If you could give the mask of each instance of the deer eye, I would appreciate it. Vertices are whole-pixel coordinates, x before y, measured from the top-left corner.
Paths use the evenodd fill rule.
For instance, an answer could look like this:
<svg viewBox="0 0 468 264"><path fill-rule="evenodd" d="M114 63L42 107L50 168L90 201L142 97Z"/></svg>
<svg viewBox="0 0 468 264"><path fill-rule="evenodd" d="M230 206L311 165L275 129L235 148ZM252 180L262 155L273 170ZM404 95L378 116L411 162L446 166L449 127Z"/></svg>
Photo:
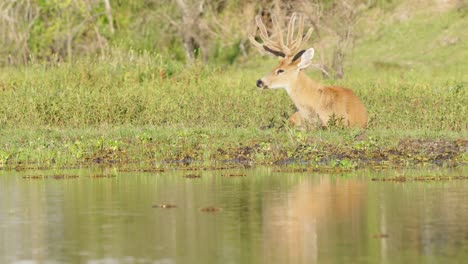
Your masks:
<svg viewBox="0 0 468 264"><path fill-rule="evenodd" d="M280 69L278 69L276 73L278 76L279 74L284 72L284 70Z"/></svg>

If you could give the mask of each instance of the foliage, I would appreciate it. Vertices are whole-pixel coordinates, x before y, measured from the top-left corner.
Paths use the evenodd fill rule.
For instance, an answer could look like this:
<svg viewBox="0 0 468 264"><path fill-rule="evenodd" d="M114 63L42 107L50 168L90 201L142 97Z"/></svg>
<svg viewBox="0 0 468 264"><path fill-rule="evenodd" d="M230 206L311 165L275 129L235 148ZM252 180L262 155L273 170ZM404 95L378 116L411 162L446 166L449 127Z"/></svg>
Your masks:
<svg viewBox="0 0 468 264"><path fill-rule="evenodd" d="M110 51L115 52L144 51L168 55L172 59L184 61L186 56L194 53L186 51L188 42L195 41L191 47L207 61L218 63L232 63L244 60L250 51L246 35L252 24L254 15L263 10L269 10L283 16L288 16L291 12L299 10L307 15L307 26L314 26L316 32L313 40L314 46L319 47L320 61L330 72L332 64L336 64L336 58L344 59L349 53L355 40L361 38L383 21L382 12L393 12L391 16L398 16L398 6L405 8L405 3L427 5L425 2L390 0L376 0L368 1L356 0L336 1L332 0L322 1L310 0L282 1L262 0L254 3L250 1L206 1L184 0L145 0L139 1L117 0L4 0L0 6L0 35L4 44L0 46L0 65L18 65L33 61L57 61L70 60L83 55L103 55ZM465 13L462 3L458 13ZM457 36L449 36L448 43ZM110 3L110 8L106 8L105 2ZM463 30L463 22L457 29ZM413 8L417 14L420 9Z"/></svg>
<svg viewBox="0 0 468 264"><path fill-rule="evenodd" d="M83 58L75 62L54 65L36 64L20 69L6 69L0 75L1 97L0 124L7 127L30 126L80 127L103 125L140 125L186 127L255 127L268 126L279 127L293 110L290 100L282 91L258 91L253 83L262 71L256 67L223 67L197 64L188 66L166 59L160 55L147 53L110 54L108 59ZM467 95L466 84L461 73L455 72L450 76L434 76L418 71L393 71L383 72L376 70L372 76L370 71L358 72L353 69L353 76L334 84L351 87L365 103L370 113L370 129L425 129L459 131L466 129ZM264 61L265 69L275 63Z"/></svg>
<svg viewBox="0 0 468 264"><path fill-rule="evenodd" d="M324 164L342 168L353 168L360 166L352 160L355 154L366 155L384 149L398 151L399 144L408 138L447 140L461 149L466 148L468 106L466 64L468 59L466 34L462 29L468 26L468 21L461 11L454 10L429 17L425 15L416 16L404 22L384 22L380 29L361 39L348 60L346 77L340 81L327 80L326 83L352 88L368 108L370 116L369 128L359 141L360 131L345 129L336 124L325 130L299 131L289 126L286 118L294 112L294 107L284 91L260 91L255 88L255 80L276 65L276 60L253 55L240 60L242 42L232 42L227 50L222 44L216 44L211 64L197 60L189 66L174 57L183 56L184 50L171 49L170 53L162 51L148 51L150 41L144 44L136 37L133 44L109 40L113 48L105 49L96 54L75 56L70 62L59 59L41 60L32 59L26 65L1 68L0 77L0 166L7 164L22 164L33 161L51 164L58 162L69 163L108 159L125 160L132 157L152 160L185 160L190 159L211 160L237 159L266 163L290 159ZM131 20L117 19L115 39L135 25ZM416 148L406 157L409 162L427 162L428 156ZM91 24L97 26L102 35L106 35L108 24L104 15ZM446 147L441 157L466 160L466 154L459 155ZM144 9L144 2L136 1L127 7L130 13ZM311 77L320 81L320 72L310 70ZM115 15L123 11L124 6L114 5ZM147 36L156 36L161 29L153 29ZM419 144L430 152L431 144ZM224 10L236 9L236 5L228 6ZM43 9L51 8L45 1ZM65 9L71 2L63 2ZM133 49L135 43L140 43L137 49ZM350 153L345 158L341 153Z"/></svg>

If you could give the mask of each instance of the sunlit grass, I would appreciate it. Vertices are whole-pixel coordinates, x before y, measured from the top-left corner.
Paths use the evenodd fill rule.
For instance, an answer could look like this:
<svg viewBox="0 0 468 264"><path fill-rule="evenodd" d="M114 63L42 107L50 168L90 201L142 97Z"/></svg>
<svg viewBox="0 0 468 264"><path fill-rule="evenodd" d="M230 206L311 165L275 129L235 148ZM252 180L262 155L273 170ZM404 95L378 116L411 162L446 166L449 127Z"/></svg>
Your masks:
<svg viewBox="0 0 468 264"><path fill-rule="evenodd" d="M33 62L23 67L1 69L0 77L0 164L18 164L30 162L49 164L70 164L90 161L97 156L116 155L117 161L140 160L176 160L188 157L201 160L230 159L239 155L227 152L246 147L254 148L251 160L268 163L286 157L311 158L305 156L327 144L354 148L358 130L343 130L336 128L311 131L299 131L289 126L286 118L294 112L294 107L284 90L260 91L255 86L255 80L262 76L275 65L276 59L253 56L244 63L229 66L197 63L187 66L159 54L111 51L102 58L81 58L71 63ZM324 83L340 85L353 89L367 107L370 118L367 136L361 145L376 149L396 147L401 140L409 138L455 140L468 138L467 123L468 110L466 53L461 40L466 37L461 33L459 42L447 48L435 45L428 59L419 53L429 38L443 36L434 32L448 26L450 35L465 22L457 20L458 13L450 13L445 17L441 17L438 26L420 31L424 21L417 20L392 28L379 40L372 37L362 40L349 59L345 78L338 81L322 80L318 71L309 70L308 75ZM411 35L412 41L389 42L398 31ZM386 58L385 43L389 45L392 56ZM409 59L420 62L410 65L404 62ZM427 39L410 46L419 38ZM399 54L398 47L407 49ZM448 54L448 49L456 54Z"/></svg>
<svg viewBox="0 0 468 264"><path fill-rule="evenodd" d="M4 71L0 76L1 94L0 124L5 128L36 127L82 128L88 126L100 126L104 124L111 126L127 125L190 128L257 128L268 125L281 126L294 109L284 90L260 91L253 86L256 79L265 73L255 67L234 66L226 68L211 66L195 65L186 67L181 65L167 66L159 56L144 55L138 59L98 60L85 59L75 63L50 66L34 65L20 69ZM336 84L351 88L357 93L369 110L370 116L370 130L414 130L427 129L431 131L462 131L466 129L467 104L466 83L456 73L452 76L436 77L412 71L392 71L378 71L352 72ZM275 62L266 60L267 65Z"/></svg>

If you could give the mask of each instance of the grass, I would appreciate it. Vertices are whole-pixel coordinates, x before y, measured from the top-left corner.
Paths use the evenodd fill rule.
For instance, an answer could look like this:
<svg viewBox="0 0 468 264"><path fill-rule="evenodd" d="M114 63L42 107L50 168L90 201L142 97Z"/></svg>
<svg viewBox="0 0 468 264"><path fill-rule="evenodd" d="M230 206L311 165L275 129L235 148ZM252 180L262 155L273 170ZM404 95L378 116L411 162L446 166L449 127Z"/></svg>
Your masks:
<svg viewBox="0 0 468 264"><path fill-rule="evenodd" d="M0 164L5 167L26 167L33 164L45 167L106 163L129 163L160 164L168 162L211 161L242 161L259 164L282 163L294 160L307 162L310 166L355 168L362 165L377 153L384 153L401 148L401 140L409 138L452 141L466 138L466 123L467 109L465 84L456 80L450 81L429 76L419 76L414 72L398 74L375 72L373 76L365 74L351 76L339 82L350 84L369 109L370 123L364 141L354 141L360 131L335 128L312 131L299 131L287 125L287 117L295 111L285 91L258 91L253 84L260 70L255 67L245 68L224 68L197 65L190 68L152 64L160 57L146 54L136 60L106 61L85 60L58 66L34 65L21 69L11 69L1 75L2 91L1 104L5 106L2 110ZM437 155L426 153L427 148L420 147L393 158L385 156L374 165L393 159L397 165L435 161ZM449 163L466 161L463 153L450 157ZM167 73L169 67L173 67L171 75Z"/></svg>
<svg viewBox="0 0 468 264"><path fill-rule="evenodd" d="M414 18L408 20L385 25L377 32L359 40L352 54L354 65L362 66L368 63L373 64L377 62L382 62L383 64L392 65L403 70L416 69L420 72L424 72L442 77L458 72L465 75L466 80L466 67L464 62L468 55L468 43L467 45L468 34L465 29L468 25L467 12L462 10L457 12L437 13L429 13L422 10L416 13ZM375 45L379 43L382 45Z"/></svg>
<svg viewBox="0 0 468 264"><path fill-rule="evenodd" d="M399 134L389 131L367 131L367 138L358 141L354 140L359 131L347 130L321 130L313 132L299 131L292 128L265 130L254 128L225 129L221 128L159 128L151 126L143 127L126 126L112 127L97 127L78 129L40 128L31 130L23 129L2 129L2 143L3 148L0 152L0 163L2 167L15 169L83 166L100 164L111 165L135 166L144 168L153 167L180 166L194 168L223 168L234 163L238 165L269 164L286 165L292 163L319 170L352 169L366 167L378 168L397 167L411 167L417 165L435 165L454 166L466 163L466 155L463 151L467 144L466 140L460 139L460 133L450 133L442 135L413 132L409 134Z"/></svg>
<svg viewBox="0 0 468 264"><path fill-rule="evenodd" d="M100 163L141 163L161 166L168 161L191 162L197 160L207 164L217 161L231 160L257 164L286 163L293 160L306 162L310 166L331 168L336 167L354 168L365 165L375 158L374 165L390 164L401 166L442 162L449 165L466 164L468 100L466 62L468 58L464 33L458 36L460 41L449 47L430 44L430 57L422 48L428 39L438 39L447 27L457 33L456 29L467 23L466 19L456 19L457 13L450 12L435 19L436 26L423 30L425 17L386 29L381 37L370 36L362 41L350 57L346 78L332 83L352 88L368 108L370 120L366 135L362 140L354 140L360 131L335 128L311 131L299 131L287 125L287 117L294 112L294 107L284 91L258 91L254 82L275 64L275 59L254 57L242 65L227 66L197 64L186 66L158 55L144 52L124 54L114 52L103 58L81 58L72 63L57 63L35 62L23 67L1 69L0 77L0 167L55 166L69 166ZM389 42L396 34L412 36L407 41ZM311 77L320 80L318 72L310 71ZM418 33L422 40L417 43Z"/></svg>
<svg viewBox="0 0 468 264"><path fill-rule="evenodd" d="M63 128L79 128L84 126L119 125L151 126L179 128L257 128L268 125L280 126L294 110L290 100L283 91L259 91L254 84L256 79L266 71L257 67L233 67L225 68L197 65L186 68L181 65L173 66L162 65L163 58L146 54L136 59L101 60L85 59L75 63L56 66L34 65L20 69L8 69L0 74L1 94L0 103L4 106L0 111L2 127L38 127L47 126ZM421 130L462 132L466 127L467 102L466 83L462 77L457 75L438 77L428 76L415 71L368 71L354 74L336 84L352 87L368 108L370 113L370 129L405 130ZM264 65L273 66L275 61L265 61ZM176 68L169 73L168 67Z"/></svg>

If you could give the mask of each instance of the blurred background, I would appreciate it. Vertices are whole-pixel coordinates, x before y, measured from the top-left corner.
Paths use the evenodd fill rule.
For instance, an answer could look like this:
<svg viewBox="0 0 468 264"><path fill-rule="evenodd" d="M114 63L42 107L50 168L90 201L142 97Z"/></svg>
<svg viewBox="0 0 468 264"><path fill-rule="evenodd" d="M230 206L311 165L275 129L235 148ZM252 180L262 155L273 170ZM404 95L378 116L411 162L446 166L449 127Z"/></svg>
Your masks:
<svg viewBox="0 0 468 264"><path fill-rule="evenodd" d="M291 1L273 0L239 0L235 1L215 0L1 0L0 5L0 65L20 65L33 61L72 61L79 56L100 56L105 57L117 52L148 52L161 55L168 59L188 63L198 60L205 62L223 64L244 63L248 57L256 52L248 41L247 36L253 29L255 15L262 15L267 26L271 24L268 17L275 13L285 25L292 12L299 11L306 15L306 26L313 27L315 31L309 43L319 51L318 58L324 77L341 78L344 74L344 64L369 63L378 68L404 68L435 61L440 63L431 66L443 68L467 58L467 2L462 0L298 0ZM433 50L443 53L443 58ZM464 56L454 56L455 52Z"/></svg>

